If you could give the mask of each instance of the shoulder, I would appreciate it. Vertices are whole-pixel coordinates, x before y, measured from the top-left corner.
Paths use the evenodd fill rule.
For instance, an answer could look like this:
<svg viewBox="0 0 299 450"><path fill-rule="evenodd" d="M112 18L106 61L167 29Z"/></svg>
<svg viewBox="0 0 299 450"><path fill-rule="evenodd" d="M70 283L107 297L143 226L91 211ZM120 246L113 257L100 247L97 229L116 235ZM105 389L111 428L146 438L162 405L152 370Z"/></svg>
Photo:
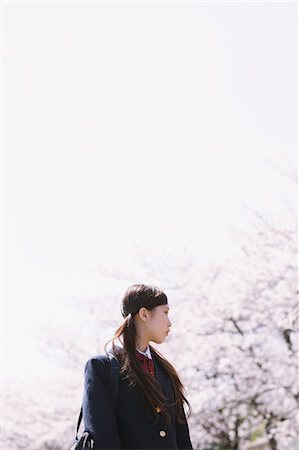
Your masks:
<svg viewBox="0 0 299 450"><path fill-rule="evenodd" d="M86 373L91 371L95 371L99 373L102 372L108 372L109 370L109 366L110 362L109 357L108 355L96 355L91 357L86 361L84 370L85 372Z"/></svg>
<svg viewBox="0 0 299 450"><path fill-rule="evenodd" d="M91 357L86 361L85 366L85 371L89 369L93 369L105 371L109 371L112 365L112 369L114 369L120 365L123 353L123 350L119 347L115 347L114 349L110 349L107 353L100 355L96 355Z"/></svg>

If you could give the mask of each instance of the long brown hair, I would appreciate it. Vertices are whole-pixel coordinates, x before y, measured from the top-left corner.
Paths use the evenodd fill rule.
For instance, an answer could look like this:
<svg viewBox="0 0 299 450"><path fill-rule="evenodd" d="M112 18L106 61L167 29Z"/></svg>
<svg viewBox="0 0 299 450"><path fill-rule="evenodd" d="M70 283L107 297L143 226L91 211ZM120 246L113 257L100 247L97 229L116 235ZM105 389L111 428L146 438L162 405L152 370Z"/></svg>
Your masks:
<svg viewBox="0 0 299 450"><path fill-rule="evenodd" d="M143 395L146 400L153 411L159 407L166 422L170 422L170 416L167 410L168 404L158 381L148 373L143 370L136 355L136 329L134 321L134 317L138 312L141 307L151 310L160 305L167 304L167 297L165 293L155 286L140 284L134 284L127 289L122 300L122 314L125 319L123 323L119 326L114 335L105 345L106 350L108 343L112 342L112 346L113 352L117 355L121 362L121 366L120 373L128 380L131 385L138 385ZM175 369L157 350L150 346L151 352L162 367L168 374L171 380L174 392L175 400L176 417L179 423L184 421L183 405L185 402L188 408L187 416L191 415L191 408L190 404L186 398L184 388ZM123 346L123 351L113 343L115 339L119 339Z"/></svg>

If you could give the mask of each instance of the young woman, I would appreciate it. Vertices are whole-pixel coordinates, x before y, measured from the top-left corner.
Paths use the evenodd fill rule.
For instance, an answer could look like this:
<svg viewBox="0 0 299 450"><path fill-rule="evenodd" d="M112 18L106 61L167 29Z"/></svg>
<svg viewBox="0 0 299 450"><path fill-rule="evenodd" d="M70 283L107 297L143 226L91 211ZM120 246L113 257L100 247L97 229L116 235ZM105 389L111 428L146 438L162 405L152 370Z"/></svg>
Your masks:
<svg viewBox="0 0 299 450"><path fill-rule="evenodd" d="M135 284L128 288L122 300L122 313L125 320L116 331L112 339L107 342L113 342L111 351L119 361L119 379L116 403L113 407L109 380L110 360L107 355L99 356L88 360L85 367L85 378L83 400L83 415L85 430L89 432L95 442L94 449L192 449L186 417L183 406L186 402L189 416L191 410L190 405L184 394L184 389L175 369L159 352L149 345L151 341L159 344L163 343L170 330L171 322L168 316L169 308L167 298L164 292L155 287L142 284ZM121 345L114 344L117 339Z"/></svg>

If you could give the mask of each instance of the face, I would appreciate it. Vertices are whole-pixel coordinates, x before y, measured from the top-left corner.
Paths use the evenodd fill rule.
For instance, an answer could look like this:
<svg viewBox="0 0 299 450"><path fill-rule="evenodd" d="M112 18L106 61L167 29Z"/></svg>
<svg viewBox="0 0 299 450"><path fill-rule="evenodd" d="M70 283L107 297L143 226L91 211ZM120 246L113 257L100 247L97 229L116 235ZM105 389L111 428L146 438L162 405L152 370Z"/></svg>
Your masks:
<svg viewBox="0 0 299 450"><path fill-rule="evenodd" d="M148 340L159 344L163 343L170 330L172 324L168 316L169 310L169 305L160 305L148 312L150 313L148 322L147 323L147 328Z"/></svg>

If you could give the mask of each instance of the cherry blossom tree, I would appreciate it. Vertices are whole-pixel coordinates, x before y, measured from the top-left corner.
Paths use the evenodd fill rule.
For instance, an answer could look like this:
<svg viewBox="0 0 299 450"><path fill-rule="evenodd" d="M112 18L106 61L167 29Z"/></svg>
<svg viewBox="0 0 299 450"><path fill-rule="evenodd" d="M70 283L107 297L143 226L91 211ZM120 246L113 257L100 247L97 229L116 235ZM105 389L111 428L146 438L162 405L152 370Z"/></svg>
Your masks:
<svg viewBox="0 0 299 450"><path fill-rule="evenodd" d="M254 231L247 235L242 233L237 236L240 250L226 266L215 270L213 276L197 275L184 291L184 307L192 314L180 314L180 330L185 329L184 341L193 344L185 347L183 356L178 355L194 408L192 424L196 441L199 449L240 449L261 425L272 449L290 449L298 432L298 418L297 350L298 322L296 248L296 237L295 228L269 223L259 218Z"/></svg>
<svg viewBox="0 0 299 450"><path fill-rule="evenodd" d="M172 331L162 347L157 347L176 367L186 388L193 412L189 420L191 436L195 448L199 450L212 450L245 449L260 435L268 440L269 448L280 450L295 449L294 439L298 433L298 389L297 376L298 326L296 236L294 224L269 222L256 215L256 222L249 232L235 232L236 254L224 264L211 261L203 262L187 251L178 255L165 251L161 254L137 249L130 266L121 271L116 268L98 266L99 273L114 277L128 285L138 281L159 285L167 292L171 308ZM49 385L41 380L27 393L14 388L5 390L10 407L7 411L6 442L18 449L43 450L59 450L68 446L73 438L81 399L84 363L91 354L100 351L122 319L114 313L119 310L120 297L89 299L75 304L81 323L89 323L90 327L80 327L75 320L73 328L65 329L63 319L51 320L48 329L42 328L41 345L48 358L61 368L62 376Z"/></svg>

